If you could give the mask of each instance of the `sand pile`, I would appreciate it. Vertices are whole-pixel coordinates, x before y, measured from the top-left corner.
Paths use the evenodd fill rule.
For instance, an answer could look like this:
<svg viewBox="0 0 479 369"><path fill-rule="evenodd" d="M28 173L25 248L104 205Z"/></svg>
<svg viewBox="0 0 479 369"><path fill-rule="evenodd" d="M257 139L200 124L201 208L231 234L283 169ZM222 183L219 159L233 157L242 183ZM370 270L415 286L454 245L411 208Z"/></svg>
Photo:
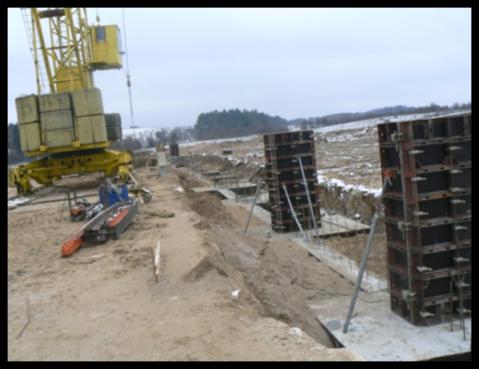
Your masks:
<svg viewBox="0 0 479 369"><path fill-rule="evenodd" d="M232 219L226 210L225 207L219 198L211 194L203 193L198 194L190 193L189 205L191 209L201 216L204 217L206 222L213 223L231 223Z"/></svg>

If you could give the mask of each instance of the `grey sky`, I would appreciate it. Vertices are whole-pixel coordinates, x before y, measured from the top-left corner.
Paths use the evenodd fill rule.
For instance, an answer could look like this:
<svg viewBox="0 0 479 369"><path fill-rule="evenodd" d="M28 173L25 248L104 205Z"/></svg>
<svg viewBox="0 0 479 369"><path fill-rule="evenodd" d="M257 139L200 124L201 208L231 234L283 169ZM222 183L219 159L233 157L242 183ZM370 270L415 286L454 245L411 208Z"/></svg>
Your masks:
<svg viewBox="0 0 479 369"><path fill-rule="evenodd" d="M471 9L465 9L231 9L145 9L127 8L125 12L135 120L140 127L161 127L179 125L193 125L201 112L233 108L254 109L289 119L349 111L361 111L391 105L422 105L431 103L448 104L471 101ZM8 121L16 121L14 98L21 94L36 93L34 70L20 9L8 9ZM95 72L95 83L102 91L106 112L120 112L126 129L130 124L125 70ZM122 28L121 8L99 8L101 24L117 24ZM88 10L89 23L95 22L96 9Z"/></svg>

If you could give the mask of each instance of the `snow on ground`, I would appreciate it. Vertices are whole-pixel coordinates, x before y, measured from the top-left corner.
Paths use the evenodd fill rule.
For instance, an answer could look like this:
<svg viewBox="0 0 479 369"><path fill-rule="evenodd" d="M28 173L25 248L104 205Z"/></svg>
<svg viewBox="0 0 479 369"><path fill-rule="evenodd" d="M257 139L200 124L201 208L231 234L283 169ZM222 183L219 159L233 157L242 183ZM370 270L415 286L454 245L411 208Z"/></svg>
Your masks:
<svg viewBox="0 0 479 369"><path fill-rule="evenodd" d="M470 111L464 111L440 114L434 113L410 114L393 116L389 116L358 121L317 128L313 130L316 133L325 133L337 131L350 130L372 127L382 123L421 119L428 119L434 117L440 117L469 112ZM154 136L159 129L153 128L128 128L123 130L123 137L133 136L144 141L150 136ZM179 142L183 146L191 146L201 144L219 143L231 141L249 141L254 139L259 135L248 135L250 136L234 137L208 140L185 142ZM355 138L356 134L343 134L336 137L328 138L328 142L336 142L349 141ZM300 126L289 126L289 130L300 130ZM357 134L360 135L364 133L364 131Z"/></svg>
<svg viewBox="0 0 479 369"><path fill-rule="evenodd" d="M379 197L381 193L381 188L372 188L361 185L347 184L341 180L336 178L329 179L323 176L322 173L323 171L319 170L317 173L318 183L327 187L335 187L339 188L343 191L351 191L360 192L368 194L372 194L375 197Z"/></svg>
<svg viewBox="0 0 479 369"><path fill-rule="evenodd" d="M405 114L407 115L388 116L370 119L329 126L314 129L314 132L319 133L325 133L334 131L345 130L349 130L365 128L375 126L382 123L391 122L396 122L412 120L421 119L428 119L434 117L439 117L452 115L461 113L465 113L469 111L463 111L459 112L447 113L436 115L438 113Z"/></svg>
<svg viewBox="0 0 479 369"><path fill-rule="evenodd" d="M237 137L218 139L206 140L198 141L183 143L182 146L191 146L199 144L209 144L227 142L233 142L242 141L240 142L249 141L254 139L259 135L252 135L248 136Z"/></svg>

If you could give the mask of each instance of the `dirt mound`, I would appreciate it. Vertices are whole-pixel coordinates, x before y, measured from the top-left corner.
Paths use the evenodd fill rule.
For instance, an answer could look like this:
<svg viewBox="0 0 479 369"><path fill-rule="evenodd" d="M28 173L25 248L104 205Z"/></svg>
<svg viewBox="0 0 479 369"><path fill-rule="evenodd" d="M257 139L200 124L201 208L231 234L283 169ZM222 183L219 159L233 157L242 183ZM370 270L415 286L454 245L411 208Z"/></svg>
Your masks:
<svg viewBox="0 0 479 369"><path fill-rule="evenodd" d="M205 186L204 182L194 177L178 171L178 175L179 181L183 188L185 188L188 192L191 188Z"/></svg>
<svg viewBox="0 0 479 369"><path fill-rule="evenodd" d="M196 229L203 230L210 228L208 222L203 219L201 219L193 225Z"/></svg>
<svg viewBox="0 0 479 369"><path fill-rule="evenodd" d="M205 194L191 194L190 197L189 205L191 209L201 216L205 218L205 224L210 223L231 223L232 221L231 217L228 213L225 207L219 198L213 195L204 193Z"/></svg>
<svg viewBox="0 0 479 369"><path fill-rule="evenodd" d="M183 279L188 282L193 282L200 279L205 276L209 272L215 270L221 275L226 277L227 275L226 271L216 262L214 256L207 256L200 261L196 266L185 275Z"/></svg>

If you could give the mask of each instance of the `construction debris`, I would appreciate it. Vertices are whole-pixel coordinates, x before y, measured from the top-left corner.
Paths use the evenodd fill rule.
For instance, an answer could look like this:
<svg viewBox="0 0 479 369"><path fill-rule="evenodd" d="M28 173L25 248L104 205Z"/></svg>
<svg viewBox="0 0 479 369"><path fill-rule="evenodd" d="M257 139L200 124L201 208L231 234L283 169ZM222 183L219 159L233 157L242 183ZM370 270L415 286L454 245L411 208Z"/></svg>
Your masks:
<svg viewBox="0 0 479 369"><path fill-rule="evenodd" d="M160 240L158 240L157 243L156 247L152 247L152 256L153 260L154 274L156 282L157 283L159 283L160 271L160 260L161 262L160 255L161 257L160 248Z"/></svg>
<svg viewBox="0 0 479 369"><path fill-rule="evenodd" d="M164 210L156 210L158 211L152 210L145 210L147 209L143 210L143 213L148 215L160 217L165 218L170 218L175 216L176 215L172 212L171 212Z"/></svg>

